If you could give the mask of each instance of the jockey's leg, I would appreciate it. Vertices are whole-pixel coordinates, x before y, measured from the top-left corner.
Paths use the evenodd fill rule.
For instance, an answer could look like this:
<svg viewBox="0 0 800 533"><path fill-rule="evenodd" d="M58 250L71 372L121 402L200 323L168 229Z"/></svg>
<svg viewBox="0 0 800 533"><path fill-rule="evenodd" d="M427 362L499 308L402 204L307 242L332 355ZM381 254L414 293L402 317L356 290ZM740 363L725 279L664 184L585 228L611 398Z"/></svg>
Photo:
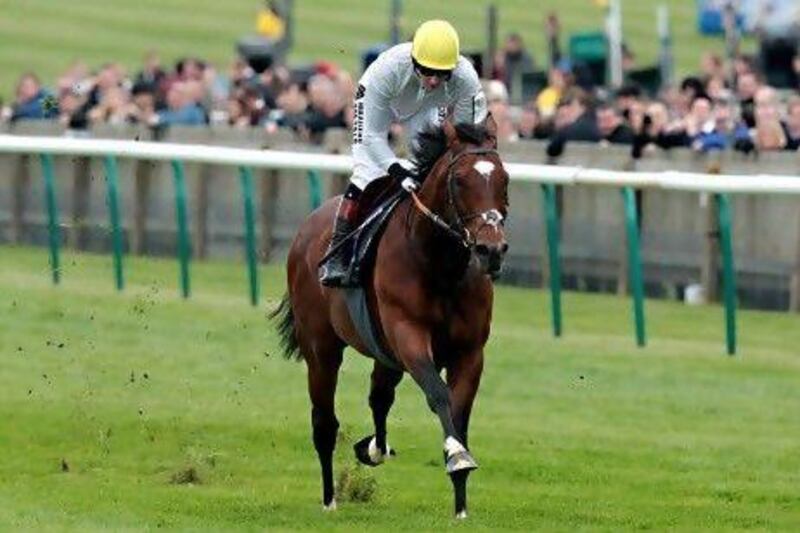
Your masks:
<svg viewBox="0 0 800 533"><path fill-rule="evenodd" d="M356 227L356 220L358 212L358 202L362 191L355 183L351 182L341 200L335 217L332 237L326 255L330 257L320 266L320 281L324 286L335 287L343 286L347 280L350 267L352 246L348 243L344 243L345 239Z"/></svg>

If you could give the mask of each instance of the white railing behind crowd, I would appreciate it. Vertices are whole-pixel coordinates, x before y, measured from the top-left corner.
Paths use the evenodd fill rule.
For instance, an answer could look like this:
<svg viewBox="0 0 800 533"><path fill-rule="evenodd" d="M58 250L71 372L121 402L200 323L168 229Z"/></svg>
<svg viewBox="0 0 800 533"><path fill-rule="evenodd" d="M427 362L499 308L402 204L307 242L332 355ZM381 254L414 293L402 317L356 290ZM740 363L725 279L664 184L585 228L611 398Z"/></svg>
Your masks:
<svg viewBox="0 0 800 533"><path fill-rule="evenodd" d="M105 156L166 161L178 159L187 162L248 166L262 168L349 172L351 168L350 156L274 150L259 150L173 143L24 136L0 134L0 153ZM799 176L763 175L717 175L669 171L659 172L614 171L577 167L541 165L506 162L505 168L513 180L564 185L587 185L617 187L652 188L687 191L753 194L800 194L800 180Z"/></svg>

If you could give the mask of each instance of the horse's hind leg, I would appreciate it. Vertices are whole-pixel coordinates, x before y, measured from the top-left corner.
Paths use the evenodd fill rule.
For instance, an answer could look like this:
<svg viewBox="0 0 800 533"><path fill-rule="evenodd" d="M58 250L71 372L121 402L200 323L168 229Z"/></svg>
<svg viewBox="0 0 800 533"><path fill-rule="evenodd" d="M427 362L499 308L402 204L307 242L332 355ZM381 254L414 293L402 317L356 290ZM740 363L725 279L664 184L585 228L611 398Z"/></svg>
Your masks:
<svg viewBox="0 0 800 533"><path fill-rule="evenodd" d="M364 464L371 466L376 466L383 463L393 452L388 446L386 438L386 423L387 417L395 398L395 390L403 375L402 371L391 369L376 360L371 377L371 387L369 397L369 403L372 413L375 429L375 434L366 437L354 445L354 449L357 459Z"/></svg>
<svg viewBox="0 0 800 533"><path fill-rule="evenodd" d="M337 342L330 342L331 346L321 350L318 345L306 359L308 370L308 381L309 393L312 405L312 412L313 442L318 455L321 468L323 487L323 509L328 510L336 510L336 504L334 494L333 469L333 456L339 424L335 414L335 403L334 399L338 376L338 371L342 361L342 346Z"/></svg>

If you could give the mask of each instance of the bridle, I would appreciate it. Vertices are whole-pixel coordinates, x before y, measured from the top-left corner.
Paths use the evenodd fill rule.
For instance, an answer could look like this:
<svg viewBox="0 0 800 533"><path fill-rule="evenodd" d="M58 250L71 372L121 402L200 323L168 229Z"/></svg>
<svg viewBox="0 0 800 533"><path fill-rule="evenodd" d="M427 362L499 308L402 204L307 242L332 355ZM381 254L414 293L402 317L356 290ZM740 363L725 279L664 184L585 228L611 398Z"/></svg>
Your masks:
<svg viewBox="0 0 800 533"><path fill-rule="evenodd" d="M415 192L410 192L415 206L419 211L447 234L455 239L467 249L472 249L477 245L476 237L485 226L496 227L503 225L504 217L497 209L490 209L485 211L463 215L459 210L456 201L456 183L454 169L456 163L465 155L484 155L489 154L498 155L497 150L492 148L478 147L466 149L456 154L451 153L447 168L447 208L453 215L455 219L454 224L448 222L424 205ZM483 222L474 235L467 229L466 224L477 218L481 218Z"/></svg>

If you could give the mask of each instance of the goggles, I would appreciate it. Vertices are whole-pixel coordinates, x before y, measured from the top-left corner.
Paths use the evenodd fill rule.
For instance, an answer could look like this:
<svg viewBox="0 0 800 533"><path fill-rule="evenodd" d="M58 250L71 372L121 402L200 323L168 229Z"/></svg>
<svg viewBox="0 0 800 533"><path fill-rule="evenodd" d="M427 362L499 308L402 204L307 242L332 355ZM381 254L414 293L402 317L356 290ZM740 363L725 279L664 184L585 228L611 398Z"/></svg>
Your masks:
<svg viewBox="0 0 800 533"><path fill-rule="evenodd" d="M435 77L443 81L447 81L451 78L452 74L452 70L441 70L431 69L424 66L414 61L414 68L418 75L425 77Z"/></svg>

